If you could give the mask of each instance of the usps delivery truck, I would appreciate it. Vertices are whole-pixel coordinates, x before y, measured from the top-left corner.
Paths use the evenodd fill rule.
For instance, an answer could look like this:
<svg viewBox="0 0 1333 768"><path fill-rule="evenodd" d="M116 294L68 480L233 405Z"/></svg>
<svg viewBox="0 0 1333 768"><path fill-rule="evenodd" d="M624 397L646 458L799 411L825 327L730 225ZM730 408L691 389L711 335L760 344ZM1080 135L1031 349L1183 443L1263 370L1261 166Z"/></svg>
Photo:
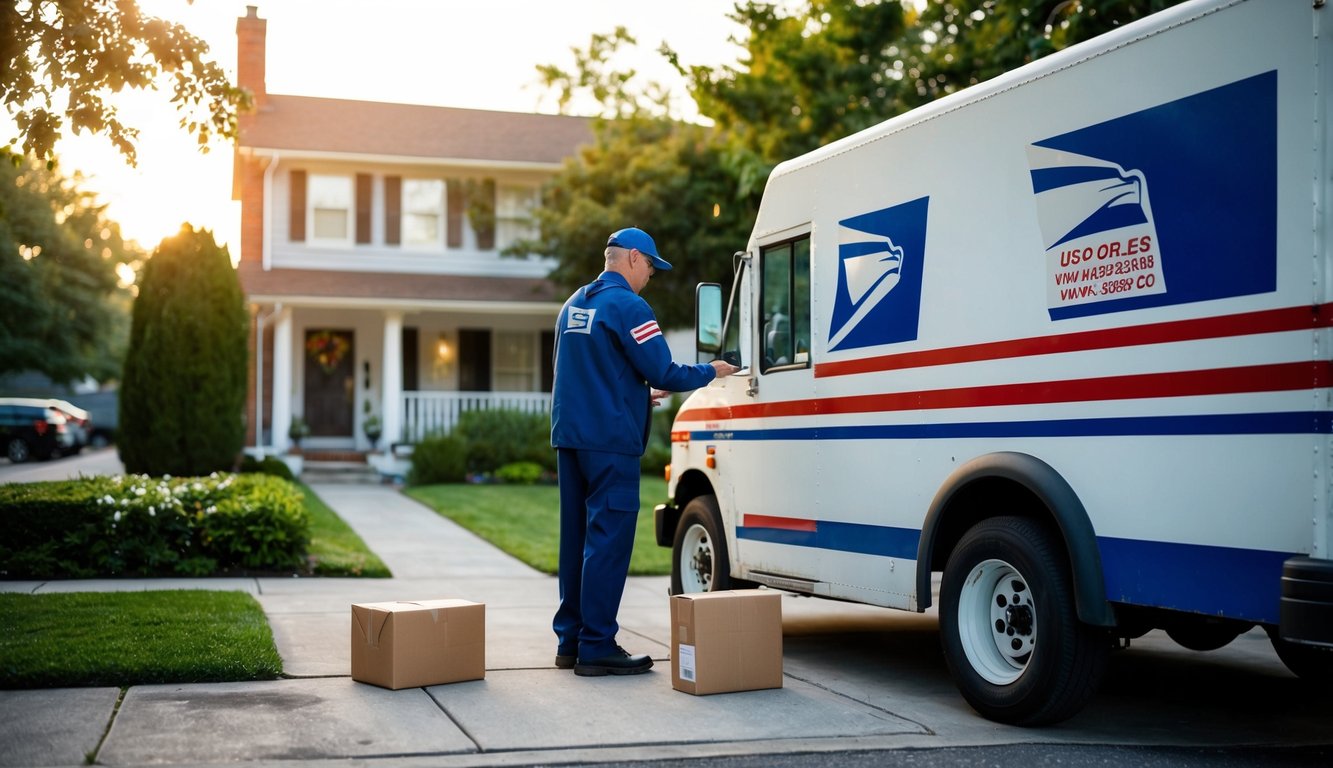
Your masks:
<svg viewBox="0 0 1333 768"><path fill-rule="evenodd" d="M1069 718L1093 695L1111 649L1156 627L1190 649L1213 649L1260 625L1288 667L1302 677L1333 680L1333 348L1329 203L1333 133L1333 9L1309 0L1197 0L1164 11L781 164L770 175L748 247L736 255L729 299L716 284L698 288L696 334L700 353L728 357L743 370L690 395L673 424L668 503L656 509L657 543L672 547L674 593L764 585L782 590L920 612L932 606L936 573L942 648L962 695L982 716L1029 726Z"/></svg>

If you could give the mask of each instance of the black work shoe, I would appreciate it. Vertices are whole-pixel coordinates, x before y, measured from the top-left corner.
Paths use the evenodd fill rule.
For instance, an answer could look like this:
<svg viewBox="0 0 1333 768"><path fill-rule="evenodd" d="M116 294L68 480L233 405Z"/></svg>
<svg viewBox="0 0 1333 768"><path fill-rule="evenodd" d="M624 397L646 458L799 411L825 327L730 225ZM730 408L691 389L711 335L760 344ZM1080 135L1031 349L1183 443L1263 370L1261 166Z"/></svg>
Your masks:
<svg viewBox="0 0 1333 768"><path fill-rule="evenodd" d="M602 657L591 659L578 659L574 668L576 675L583 676L628 675L640 674L649 671L653 665L652 659L646 655L631 655L617 645L615 653Z"/></svg>
<svg viewBox="0 0 1333 768"><path fill-rule="evenodd" d="M555 657L555 666L559 669L570 669L575 667L577 658L574 654L557 654Z"/></svg>

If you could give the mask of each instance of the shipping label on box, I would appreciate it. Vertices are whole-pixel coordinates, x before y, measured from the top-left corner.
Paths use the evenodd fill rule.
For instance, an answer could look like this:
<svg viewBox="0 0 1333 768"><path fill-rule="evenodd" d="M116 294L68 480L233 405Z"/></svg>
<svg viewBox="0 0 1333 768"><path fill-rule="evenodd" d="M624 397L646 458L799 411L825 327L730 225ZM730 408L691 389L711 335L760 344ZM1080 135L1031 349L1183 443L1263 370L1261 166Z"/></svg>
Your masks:
<svg viewBox="0 0 1333 768"><path fill-rule="evenodd" d="M718 592L677 595L671 599L672 637L672 682L675 689L695 695L782 687L782 640L781 597L779 593L765 590L735 590Z"/></svg>
<svg viewBox="0 0 1333 768"><path fill-rule="evenodd" d="M485 678L485 604L458 599L423 600L352 604L351 631L351 675L353 679L391 689L418 687Z"/></svg>

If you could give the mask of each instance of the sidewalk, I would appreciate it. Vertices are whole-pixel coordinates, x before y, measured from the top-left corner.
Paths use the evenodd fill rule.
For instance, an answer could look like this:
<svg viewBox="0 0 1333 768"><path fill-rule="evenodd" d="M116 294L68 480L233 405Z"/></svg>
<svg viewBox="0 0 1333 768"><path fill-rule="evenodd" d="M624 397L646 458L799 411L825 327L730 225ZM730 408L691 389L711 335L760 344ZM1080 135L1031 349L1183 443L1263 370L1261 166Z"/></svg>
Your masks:
<svg viewBox="0 0 1333 768"><path fill-rule="evenodd" d="M314 490L366 540L396 575L391 579L181 579L61 582L0 582L1 590L39 593L76 590L239 589L255 595L269 617L287 678L274 682L131 686L121 702L116 688L0 691L0 766L79 766L91 754L102 765L208 765L247 762L269 765L346 766L351 759L398 766L496 766L570 764L714 756L993 744L1326 744L1333 703L1313 696L1291 699L1293 680L1277 663L1261 633L1250 633L1211 657L1225 665L1213 689L1184 692L1176 666L1155 666L1180 649L1146 638L1150 653L1131 662L1160 671L1159 679L1110 686L1082 716L1059 728L1030 730L1002 727L979 718L965 705L942 666L934 617L784 595L784 688L695 698L673 690L670 683L667 578L631 578L621 607L621 643L658 661L649 675L586 679L552 667L555 641L549 625L557 600L556 581L531 569L387 486L322 485ZM487 604L487 676L479 681L393 692L350 680L350 605L356 602L460 597Z"/></svg>
<svg viewBox="0 0 1333 768"><path fill-rule="evenodd" d="M190 579L0 582L0 590L36 593L99 590L238 589L254 594L268 615L288 680L244 683L134 686L115 712L117 688L0 691L0 766L79 765L95 750L98 765L191 765L246 761L319 763L350 758L394 757L397 765L518 765L763 752L765 741L925 735L926 728L873 706L858 705L813 683L788 676L782 690L697 698L674 691L670 686L668 578L631 578L621 607L621 643L634 652L649 652L658 664L650 674L626 678L581 678L552 666L556 641L549 625L558 599L556 580L535 571L387 486L323 485L314 490L353 527L394 572L394 579ZM487 678L482 681L399 691L384 690L350 680L350 605L355 602L461 597L487 605Z"/></svg>

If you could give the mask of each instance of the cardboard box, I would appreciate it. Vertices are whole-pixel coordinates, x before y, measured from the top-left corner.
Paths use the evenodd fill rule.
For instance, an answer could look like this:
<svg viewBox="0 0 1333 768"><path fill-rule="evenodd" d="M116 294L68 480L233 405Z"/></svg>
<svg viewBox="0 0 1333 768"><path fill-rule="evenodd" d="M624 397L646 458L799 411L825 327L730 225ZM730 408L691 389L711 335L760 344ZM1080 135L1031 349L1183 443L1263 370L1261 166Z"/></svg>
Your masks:
<svg viewBox="0 0 1333 768"><path fill-rule="evenodd" d="M403 601L357 604L352 605L351 638L351 675L353 679L391 689L418 687L485 678L485 605L457 598L423 601Z"/></svg>
<svg viewBox="0 0 1333 768"><path fill-rule="evenodd" d="M776 592L756 589L677 595L671 599L672 637L672 685L677 690L696 695L783 687L781 595Z"/></svg>

